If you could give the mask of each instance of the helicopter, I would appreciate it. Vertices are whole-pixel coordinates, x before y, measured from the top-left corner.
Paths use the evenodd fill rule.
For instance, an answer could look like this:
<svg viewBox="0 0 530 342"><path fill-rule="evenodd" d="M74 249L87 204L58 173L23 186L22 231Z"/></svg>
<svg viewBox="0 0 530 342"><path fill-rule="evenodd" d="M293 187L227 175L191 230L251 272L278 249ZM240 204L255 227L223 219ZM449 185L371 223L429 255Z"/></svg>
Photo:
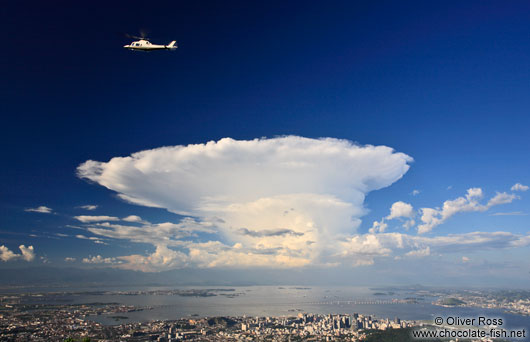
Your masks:
<svg viewBox="0 0 530 342"><path fill-rule="evenodd" d="M127 36L134 39L139 39L131 43L122 47L130 50L141 51L167 50L174 50L178 48L176 41L172 41L167 45L163 45L153 44L149 41L150 39L146 37L140 37L128 35Z"/></svg>

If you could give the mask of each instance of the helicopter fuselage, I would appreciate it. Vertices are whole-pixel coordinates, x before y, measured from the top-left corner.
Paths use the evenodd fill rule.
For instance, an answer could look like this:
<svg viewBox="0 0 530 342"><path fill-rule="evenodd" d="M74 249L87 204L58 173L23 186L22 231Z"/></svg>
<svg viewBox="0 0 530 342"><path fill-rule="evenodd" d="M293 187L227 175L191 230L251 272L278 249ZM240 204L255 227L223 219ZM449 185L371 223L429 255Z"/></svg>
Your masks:
<svg viewBox="0 0 530 342"><path fill-rule="evenodd" d="M143 51L165 50L173 50L177 48L176 41L172 41L167 45L161 45L153 44L146 40L141 40L132 42L131 44L127 45L123 47L130 50Z"/></svg>

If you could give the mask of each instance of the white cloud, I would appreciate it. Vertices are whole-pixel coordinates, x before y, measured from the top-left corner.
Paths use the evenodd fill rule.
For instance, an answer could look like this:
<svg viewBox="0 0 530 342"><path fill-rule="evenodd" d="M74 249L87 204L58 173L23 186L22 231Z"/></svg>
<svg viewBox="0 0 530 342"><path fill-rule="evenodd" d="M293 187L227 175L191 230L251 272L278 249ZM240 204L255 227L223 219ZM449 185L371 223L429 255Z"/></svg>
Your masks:
<svg viewBox="0 0 530 342"><path fill-rule="evenodd" d="M177 224L169 222L155 224L143 221L142 226L138 226L117 224L112 224L107 222L101 223L89 224L85 229L93 234L114 239L123 239L138 243L146 243L155 246L162 244L173 246L183 246L181 239L197 236L197 233L214 233L217 231L213 228L213 224L209 222L198 222L191 218L186 218Z"/></svg>
<svg viewBox="0 0 530 342"><path fill-rule="evenodd" d="M462 262L465 263L469 262L470 260L471 259L465 256L462 256Z"/></svg>
<svg viewBox="0 0 530 342"><path fill-rule="evenodd" d="M306 234L283 228L256 231L245 228L241 228L233 233L239 236L240 240L252 243L255 247L246 247L240 242L230 246L218 241L198 242L183 239L195 236L199 233L216 234L213 224L209 222L198 222L191 218L186 218L177 224L168 222L155 224L144 221L140 227L136 226L105 223L90 224L85 229L94 234L108 238L129 240L135 242L153 244L156 248L155 253L148 255L133 255L116 257L125 262L118 267L149 272L182 267L189 264L202 268L219 267L299 267L311 263L312 252L315 252L312 243L308 243ZM187 250L187 254L183 252L172 250L169 246ZM275 246L278 238L284 238L282 246ZM77 238L92 239L82 235L78 235Z"/></svg>
<svg viewBox="0 0 530 342"><path fill-rule="evenodd" d="M514 200L519 198L519 197L513 194L509 194L505 192L501 193L497 193L494 197L489 200L486 206L488 209L493 206L510 203Z"/></svg>
<svg viewBox="0 0 530 342"><path fill-rule="evenodd" d="M421 211L422 215L421 218L422 224L418 226L418 233L422 234L429 232L438 225L443 223L448 219L457 213L468 212L485 211L496 205L509 203L518 198L516 195L504 193L498 193L485 204L481 204L480 201L483 197L483 193L481 188L469 188L465 197L459 197L453 200L448 200L444 202L442 209L434 208L422 208Z"/></svg>
<svg viewBox="0 0 530 342"><path fill-rule="evenodd" d="M416 215L411 204L400 201L393 203L390 209L390 214L379 221L374 221L371 228L369 229L369 233L384 233L388 227L388 224L384 221L388 220L406 218L410 219L403 224L403 226L407 230L415 224L415 220L412 218Z"/></svg>
<svg viewBox="0 0 530 342"><path fill-rule="evenodd" d="M315 265L311 257L311 251L287 247L269 248L262 246L258 248L246 248L242 243L237 243L232 246L226 245L218 241L212 241L204 243L193 243L186 247L189 249L189 261L200 267L206 268L219 267L243 268L268 267L283 268L302 267L310 264Z"/></svg>
<svg viewBox="0 0 530 342"><path fill-rule="evenodd" d="M5 261L3 262L9 261L15 259L19 256L21 255L17 254L16 254L3 245L1 246L0 247L0 260Z"/></svg>
<svg viewBox="0 0 530 342"><path fill-rule="evenodd" d="M150 272L182 267L189 264L199 267L207 268L214 267L296 267L309 264L313 247L308 243L306 234L287 229L251 230L243 227L234 232L243 241L254 242L255 248L243 247L242 243L237 243L232 246L224 244L218 241L211 241L203 243L194 242L184 239L196 236L200 233L215 234L216 230L211 222L198 222L191 218L186 218L177 224L168 222L156 224L143 221L141 226L113 224L107 222L103 223L89 224L85 229L96 235L117 239L122 239L139 243L148 243L156 247L155 253L148 255L133 255L116 257L125 262L117 267ZM270 247L271 242L279 238L284 237L283 247ZM169 246L187 250L187 254L169 248ZM78 238L89 239L97 239L94 237L87 237L83 235L77 235Z"/></svg>
<svg viewBox="0 0 530 342"><path fill-rule="evenodd" d="M82 261L83 263L92 264L115 264L120 263L122 262L115 259L117 258L109 258L111 257L104 258L100 255L95 255L97 256L90 256L87 258L83 258Z"/></svg>
<svg viewBox="0 0 530 342"><path fill-rule="evenodd" d="M24 245L20 245L19 248L21 252L20 254L17 254L8 249L6 246L2 245L1 247L0 245L0 260L1 260L5 262L15 260L22 260L27 261L29 262L34 260L35 256L34 250L33 246L29 246L27 247Z"/></svg>
<svg viewBox="0 0 530 342"><path fill-rule="evenodd" d="M79 208L87 210L92 211L98 208L98 205L84 205L77 207Z"/></svg>
<svg viewBox="0 0 530 342"><path fill-rule="evenodd" d="M122 268L150 272L191 266L200 268L223 267L241 268L246 267L272 267L279 268L302 267L310 265L330 265L344 263L354 266L372 265L377 258L392 257L397 260L407 257L426 257L434 252L439 253L461 253L470 251L494 250L526 247L530 245L530 235L519 235L507 232L475 232L433 237L427 237L397 233L360 234L349 237L336 237L332 239L335 252L316 259L314 254L319 252L318 246L310 241L302 240L304 236L291 230L283 229L255 231L241 228L237 233L248 239L261 242L253 246L245 240L230 245L219 241L197 242L181 239L190 236L200 230L208 231L211 227L205 227L189 218L187 223L169 223L157 224L145 223L142 227L118 225L107 223L99 223L85 228L97 235L143 243L149 243L156 247L155 252L145 255L131 255L112 258L92 257L91 262L111 265ZM278 236L285 237L287 243L279 247L267 241ZM94 239L82 235L77 238Z"/></svg>
<svg viewBox="0 0 530 342"><path fill-rule="evenodd" d="M92 216L83 215L79 216L75 216L74 218L79 221L85 223L95 222L108 221L118 221L119 219L118 217L108 216Z"/></svg>
<svg viewBox="0 0 530 342"><path fill-rule="evenodd" d="M20 245L19 248L22 254L21 258L26 261L30 262L31 261L35 258L35 255L33 246L29 246L27 247L24 245Z"/></svg>
<svg viewBox="0 0 530 342"><path fill-rule="evenodd" d="M131 222L139 223L143 222L142 218L136 215L131 215L122 219L122 221Z"/></svg>
<svg viewBox="0 0 530 342"><path fill-rule="evenodd" d="M416 221L413 219L409 219L411 220L407 220L403 225L403 227L407 230L408 230L416 224Z"/></svg>
<svg viewBox="0 0 530 342"><path fill-rule="evenodd" d="M93 225L88 229L94 234L115 238L123 238L138 242L147 242L157 247L183 245L179 240L194 232L183 228L190 224L215 230L229 243L230 249L239 243L247 255L256 255L255 260L267 260L272 268L276 265L298 265L316 261L324 251L334 249L336 236L350 234L356 230L365 211L363 201L368 192L390 186L406 173L413 158L384 146L357 146L348 141L328 138L316 139L289 136L280 138L239 141L227 138L205 144L167 147L139 152L127 157L116 157L107 162L86 161L77 168L79 177L88 179L117 192L122 199L140 205L165 208L174 213L195 217L187 222L176 224L168 223L138 227L110 224ZM191 246L189 257L202 265L224 264L229 266L247 262L240 251ZM268 234L283 229L293 232L289 234ZM145 259L135 257L134 261L146 264ZM255 234L241 234L243 228ZM271 254L259 254L264 251Z"/></svg>
<svg viewBox="0 0 530 342"><path fill-rule="evenodd" d="M374 262L374 258L378 257L389 256L392 252L391 248L384 246L384 243L380 237L385 234L365 234L355 236L342 243L342 251L340 254L341 257L351 260L353 266L372 265Z"/></svg>
<svg viewBox="0 0 530 342"><path fill-rule="evenodd" d="M429 256L431 254L430 247L426 247L422 249L420 249L412 250L406 253L405 256L412 257L419 257L417 258Z"/></svg>
<svg viewBox="0 0 530 342"><path fill-rule="evenodd" d="M415 189L410 193L414 196L415 196L421 193L420 192L420 191L416 189Z"/></svg>
<svg viewBox="0 0 530 342"><path fill-rule="evenodd" d="M76 260L76 258L72 257L67 257L63 260L65 260L65 262L75 262Z"/></svg>
<svg viewBox="0 0 530 342"><path fill-rule="evenodd" d="M79 239L89 240L97 244L106 244L105 242L101 241L102 240L98 237L88 237L84 235L80 234L74 236Z"/></svg>
<svg viewBox="0 0 530 342"><path fill-rule="evenodd" d="M50 208L45 206L40 206L36 208L28 208L24 210L27 212L31 212L44 213L48 214L53 212L54 211Z"/></svg>
<svg viewBox="0 0 530 342"><path fill-rule="evenodd" d="M454 252L468 251L471 249L475 251L482 250L502 249L520 247L525 247L530 245L530 235L520 235L502 231L498 231L496 232L473 232L461 234L450 234L445 236L441 236L429 238L423 237L417 237L414 241L421 244L426 244L443 251Z"/></svg>
<svg viewBox="0 0 530 342"><path fill-rule="evenodd" d="M388 224L384 222L384 219L380 220L382 221L374 221L371 228L369 230L370 233L383 233L385 232L387 227L388 227Z"/></svg>
<svg viewBox="0 0 530 342"><path fill-rule="evenodd" d="M186 265L187 255L181 252L173 250L164 245L157 245L155 252L147 256L137 255L122 256L117 258L126 262L120 268L149 272L165 270L169 269L180 268Z"/></svg>
<svg viewBox="0 0 530 342"><path fill-rule="evenodd" d="M376 258L391 257L397 261L405 257L424 257L436 253L460 253L474 251L503 250L530 246L530 235L520 235L507 232L499 231L497 232L474 232L459 234L450 234L445 236L427 237L397 233L369 234L357 235L338 243L340 252L336 256L351 262L355 265L364 265L373 264Z"/></svg>
<svg viewBox="0 0 530 342"><path fill-rule="evenodd" d="M390 211L390 215L389 215L385 218L389 220L391 219L400 218L412 218L415 214L412 205L409 204L401 201L399 201L392 204Z"/></svg>
<svg viewBox="0 0 530 342"><path fill-rule="evenodd" d="M523 192L528 190L529 188L529 186L524 185L520 183L515 183L511 188L512 191L523 191Z"/></svg>
<svg viewBox="0 0 530 342"><path fill-rule="evenodd" d="M527 214L523 212L519 211L515 211L517 212L499 212L491 214L491 216L526 216Z"/></svg>

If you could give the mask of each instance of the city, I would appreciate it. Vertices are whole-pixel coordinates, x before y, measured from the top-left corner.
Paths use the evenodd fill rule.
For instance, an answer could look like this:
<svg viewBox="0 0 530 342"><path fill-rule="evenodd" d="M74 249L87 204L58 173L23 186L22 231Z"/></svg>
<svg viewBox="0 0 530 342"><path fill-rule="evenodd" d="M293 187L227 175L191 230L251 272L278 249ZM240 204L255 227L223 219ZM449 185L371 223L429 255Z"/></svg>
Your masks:
<svg viewBox="0 0 530 342"><path fill-rule="evenodd" d="M241 289L229 288L145 290L135 291L100 291L9 293L0 295L0 341L152 341L169 342L182 340L197 341L351 341L369 340L376 334L397 334L410 336L410 329L434 329L433 321L421 320L405 320L398 317L377 317L373 315L355 313L355 306L368 303L372 305L391 305L397 303L413 305L426 301L422 298L434 298L432 304L436 306L500 309L504 312L524 316L530 312L530 292L522 290L482 290L476 289L460 290L405 287L381 289L373 295L414 296L403 299L394 298L387 300L349 300L326 303L316 303L324 307L328 305L349 305L352 313L331 314L307 313L299 309L288 309L289 314L280 316L266 315L261 316L247 315L222 315L203 317L198 314L178 315L173 319L156 319L140 320L129 317L132 313L147 312L146 317L151 317L150 311L158 306L124 304L120 302L110 302L109 298L140 296L158 296L206 298L221 297L234 298L240 295ZM99 300L85 303L74 303L71 298L84 298L89 295L95 295ZM446 324L440 328L457 328Z"/></svg>
<svg viewBox="0 0 530 342"><path fill-rule="evenodd" d="M408 328L420 324L414 321L403 321L396 317L390 320L354 313L350 315L324 315L300 313L292 317L216 317L204 318L194 317L168 321L158 321L112 325L103 325L86 318L92 315L112 314L118 322L126 313L138 309L130 306L111 304L94 303L79 305L5 305L0 312L0 341L61 341L69 339L84 341L152 341L169 342L181 340L196 341L279 341L301 340L308 341L357 341L366 338L371 330L382 330Z"/></svg>

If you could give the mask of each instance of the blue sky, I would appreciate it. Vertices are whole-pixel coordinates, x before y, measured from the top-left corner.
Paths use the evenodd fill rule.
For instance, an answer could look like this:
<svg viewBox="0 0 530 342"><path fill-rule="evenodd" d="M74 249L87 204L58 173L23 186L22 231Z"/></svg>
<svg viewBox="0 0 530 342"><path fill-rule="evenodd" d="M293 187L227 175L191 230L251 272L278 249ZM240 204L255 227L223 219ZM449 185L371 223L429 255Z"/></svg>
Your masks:
<svg viewBox="0 0 530 342"><path fill-rule="evenodd" d="M412 280L435 279L428 269L442 261L454 272L485 275L486 269L498 271L498 285L509 279L525 285L528 279L528 191L530 169L528 136L530 100L529 6L527 2L335 2L320 5L297 2L165 3L48 4L31 2L9 3L1 15L7 29L4 39L7 48L2 65L2 122L0 139L4 148L0 176L0 246L4 246L2 268L24 267L46 261L55 266L98 267L125 267L151 271L187 267L248 267L237 254L221 256L220 251L253 253L260 248L262 267L328 268L373 273L396 268L388 283L413 266L424 271L411 275ZM382 189L360 190L363 173L356 169L336 183L329 173L303 169L306 182L289 192L328 195L352 206L345 214L355 218L349 227L323 219L323 234L337 239L309 252L294 248L288 254L273 251L308 242L309 233L292 226L252 226L248 217L229 220L226 209L205 215L202 199L192 203L203 209L177 214L184 199L191 201L214 170L227 169L224 184L273 182L277 180L260 177L248 160L268 160L275 173L278 160L301 162L292 141L281 136L342 139L363 145L387 146L410 157L389 164L393 176L376 185ZM92 170L85 179L78 176L78 166L89 160L104 162L141 151L215 141L228 137L235 141L228 155L213 149L232 164L212 164L199 153L193 175L201 179L184 193L170 176L162 186L139 192L134 186L154 179L142 177L122 191L114 184L103 186ZM180 48L176 52L136 53L121 48L129 41L122 33L135 33L146 28L154 44L177 40ZM425 208L435 209L462 197L456 210L418 235ZM376 174L382 170L369 160L339 161L336 155L315 153L310 157L326 166L356 165ZM262 194L251 185L248 192L222 204L227 207L287 194L284 187ZM340 146L345 154L355 152L342 140L307 140L307 150ZM139 240L137 232L106 226L120 236L98 231L106 223L139 227L151 237ZM76 215L123 218L136 214L141 220L81 222ZM385 220L396 201L412 205L400 207L407 216ZM157 244L155 240L163 236L193 244ZM266 137L249 150L237 142ZM117 197L133 193L141 197L134 205ZM111 177L121 183L130 170L125 167ZM173 198L160 200L162 189L176 188ZM388 225L384 230L370 232L374 221ZM217 196L232 195L229 190L212 186ZM191 249L209 256L190 261ZM159 208L138 205L140 199L154 201ZM255 235L240 242L243 227ZM160 266L154 256L166 255L169 262ZM42 206L52 208L50 213L27 211ZM376 155L376 160L386 163L393 154ZM405 247L397 248L397 237L408 239ZM266 154L256 152L268 142L272 145ZM164 236L160 223L174 224ZM155 172L165 160L148 163ZM182 217L194 217L191 226L181 223ZM224 225L212 221L212 215L229 222ZM78 208L84 205L97 205L95 211ZM34 246L24 255L18 246ZM291 152L279 156L278 145ZM289 197L297 205L308 199ZM330 188L312 186L315 179ZM416 222L407 229L401 226L412 219ZM341 187L359 190L342 194ZM504 195L488 205L498 192ZM308 203L307 213L318 211ZM359 203L355 194L367 195ZM469 241L463 247L454 241Z"/></svg>

